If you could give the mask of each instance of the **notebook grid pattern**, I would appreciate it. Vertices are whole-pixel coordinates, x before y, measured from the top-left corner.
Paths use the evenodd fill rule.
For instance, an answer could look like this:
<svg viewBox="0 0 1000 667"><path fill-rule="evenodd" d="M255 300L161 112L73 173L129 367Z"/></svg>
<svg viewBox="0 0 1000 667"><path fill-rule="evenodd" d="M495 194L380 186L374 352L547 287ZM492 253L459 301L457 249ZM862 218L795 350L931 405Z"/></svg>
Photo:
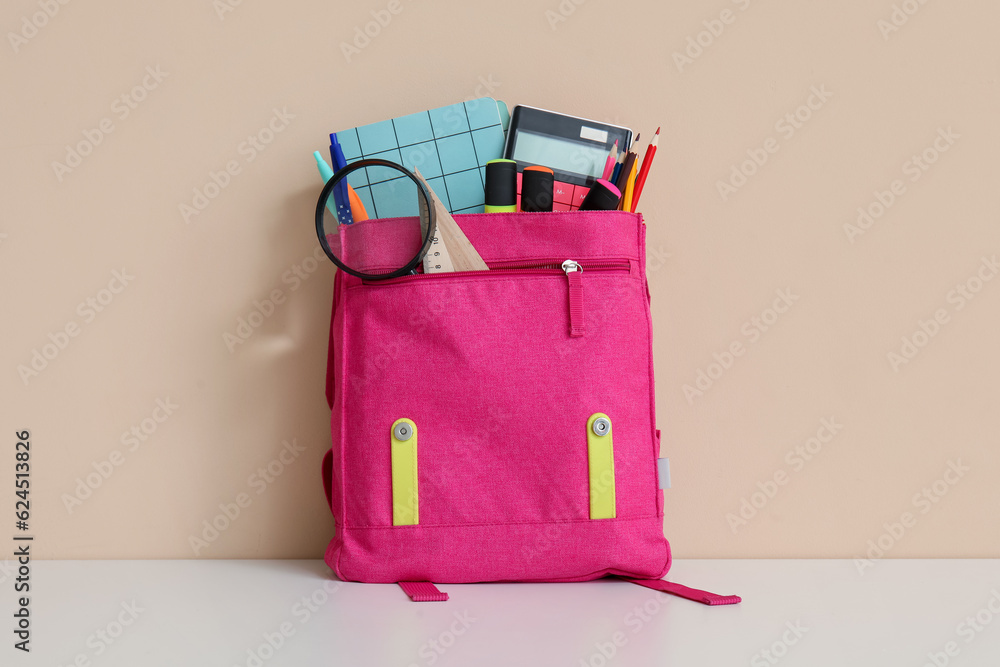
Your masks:
<svg viewBox="0 0 1000 667"><path fill-rule="evenodd" d="M474 100L336 132L348 163L361 159L384 159L401 164L408 169L418 168L445 207L452 213L483 213L484 199L485 166L488 161L502 157L505 138L504 125L498 103L492 97ZM417 215L417 199L411 181L398 171L384 168L367 168L350 174L348 180L373 218ZM406 185L403 194L398 190L401 185Z"/></svg>

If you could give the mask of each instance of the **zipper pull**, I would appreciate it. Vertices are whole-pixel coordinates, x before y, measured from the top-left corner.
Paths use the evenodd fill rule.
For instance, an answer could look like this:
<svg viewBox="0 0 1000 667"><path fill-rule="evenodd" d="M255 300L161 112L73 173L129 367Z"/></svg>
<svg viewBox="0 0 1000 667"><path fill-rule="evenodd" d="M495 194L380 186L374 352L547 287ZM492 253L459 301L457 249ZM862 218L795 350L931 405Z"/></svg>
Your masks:
<svg viewBox="0 0 1000 667"><path fill-rule="evenodd" d="M570 337L581 337L585 334L584 321L584 312L582 275L583 269L575 260L565 260L562 265L562 270L566 273L568 280L570 327Z"/></svg>

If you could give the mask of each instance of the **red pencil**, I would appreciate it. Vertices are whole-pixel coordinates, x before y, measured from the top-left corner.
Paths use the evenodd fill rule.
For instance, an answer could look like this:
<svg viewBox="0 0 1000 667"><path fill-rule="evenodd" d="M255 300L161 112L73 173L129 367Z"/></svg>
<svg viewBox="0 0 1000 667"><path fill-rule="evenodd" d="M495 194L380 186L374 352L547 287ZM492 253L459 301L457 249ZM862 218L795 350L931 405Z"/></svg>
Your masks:
<svg viewBox="0 0 1000 667"><path fill-rule="evenodd" d="M640 170L636 178L632 203L631 211L635 212L637 205L653 159L657 149L660 127L658 127L651 142L648 146L642 162Z"/></svg>

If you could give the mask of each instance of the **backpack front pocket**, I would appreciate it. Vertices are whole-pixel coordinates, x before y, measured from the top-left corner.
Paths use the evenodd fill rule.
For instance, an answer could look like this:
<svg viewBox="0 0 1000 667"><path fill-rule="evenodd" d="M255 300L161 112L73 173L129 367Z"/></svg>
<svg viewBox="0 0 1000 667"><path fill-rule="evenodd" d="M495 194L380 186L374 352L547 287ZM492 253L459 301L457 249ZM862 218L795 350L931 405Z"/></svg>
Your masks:
<svg viewBox="0 0 1000 667"><path fill-rule="evenodd" d="M419 525L505 524L591 521L593 488L587 424L596 413L606 416L614 426L614 446L605 467L613 473L614 511L600 518L628 519L657 515L654 438L650 406L652 391L648 309L644 282L629 259L586 260L564 270L565 259L496 263L486 272L417 275L367 284L358 283L345 290L345 343L352 351L343 368L344 434L345 525L349 527L394 526L392 427L399 419L412 420L420 437L415 467Z"/></svg>

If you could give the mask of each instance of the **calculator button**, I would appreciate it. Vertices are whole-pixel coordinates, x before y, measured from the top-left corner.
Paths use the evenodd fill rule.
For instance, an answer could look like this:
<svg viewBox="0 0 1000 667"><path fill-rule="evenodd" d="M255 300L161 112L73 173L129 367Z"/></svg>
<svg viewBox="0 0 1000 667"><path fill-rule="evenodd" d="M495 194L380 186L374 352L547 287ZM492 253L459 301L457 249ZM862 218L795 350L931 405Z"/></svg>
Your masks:
<svg viewBox="0 0 1000 667"><path fill-rule="evenodd" d="M572 204L573 198L573 191L574 185L556 181L554 184L553 201L566 204Z"/></svg>
<svg viewBox="0 0 1000 667"><path fill-rule="evenodd" d="M553 202L553 211L569 211L573 209L569 204L556 201L557 202Z"/></svg>
<svg viewBox="0 0 1000 667"><path fill-rule="evenodd" d="M577 208L581 205L586 196L589 192L589 188L583 186L575 185L574 188L574 192L572 202L573 206Z"/></svg>

